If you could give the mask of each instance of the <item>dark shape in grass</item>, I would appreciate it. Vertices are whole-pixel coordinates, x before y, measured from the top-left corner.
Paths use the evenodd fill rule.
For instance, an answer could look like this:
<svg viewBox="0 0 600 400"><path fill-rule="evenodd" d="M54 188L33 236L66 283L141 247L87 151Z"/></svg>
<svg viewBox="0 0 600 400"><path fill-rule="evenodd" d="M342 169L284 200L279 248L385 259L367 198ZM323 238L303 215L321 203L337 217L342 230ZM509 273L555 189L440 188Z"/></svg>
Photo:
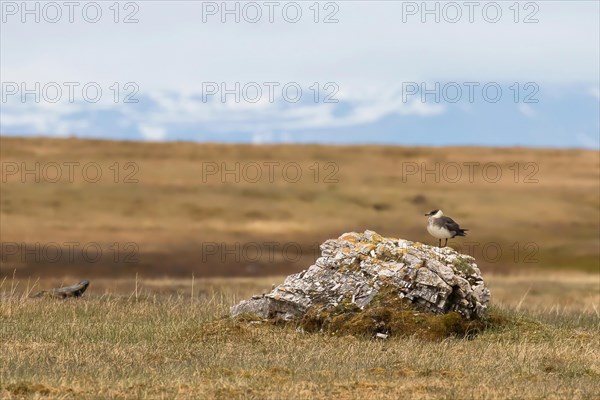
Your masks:
<svg viewBox="0 0 600 400"><path fill-rule="evenodd" d="M418 194L411 199L411 203L417 205L427 204L427 199L424 195Z"/></svg>
<svg viewBox="0 0 600 400"><path fill-rule="evenodd" d="M20 383L9 384L4 387L6 390L16 396L26 396L35 394L45 396L49 396L52 392L50 388L42 384L34 384L27 382L18 382ZM2 388L0 385L0 389Z"/></svg>
<svg viewBox="0 0 600 400"><path fill-rule="evenodd" d="M70 286L52 289L48 291L41 291L30 297L33 298L57 298L62 299L74 297L81 297L87 289L90 283L88 280L83 280L78 283Z"/></svg>

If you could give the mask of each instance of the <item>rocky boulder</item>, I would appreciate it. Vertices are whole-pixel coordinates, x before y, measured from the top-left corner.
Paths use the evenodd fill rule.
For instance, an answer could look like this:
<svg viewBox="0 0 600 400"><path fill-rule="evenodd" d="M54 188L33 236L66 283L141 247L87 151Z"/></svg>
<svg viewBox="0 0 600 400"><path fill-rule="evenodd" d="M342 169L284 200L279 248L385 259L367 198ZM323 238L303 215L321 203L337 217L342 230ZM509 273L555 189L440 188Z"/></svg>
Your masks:
<svg viewBox="0 0 600 400"><path fill-rule="evenodd" d="M283 283L268 293L256 296L231 307L231 316L249 315L261 318L284 320L302 319L307 312L316 309L340 309L341 305L356 312L367 309L384 296L392 296L411 306L415 310L429 314L446 314L454 311L467 320L484 317L489 303L490 293L484 282L474 258L457 252L449 247L441 248L401 239L385 238L371 230L363 233L345 233L337 239L329 239L320 246L321 255L312 266L302 272L288 276Z"/></svg>

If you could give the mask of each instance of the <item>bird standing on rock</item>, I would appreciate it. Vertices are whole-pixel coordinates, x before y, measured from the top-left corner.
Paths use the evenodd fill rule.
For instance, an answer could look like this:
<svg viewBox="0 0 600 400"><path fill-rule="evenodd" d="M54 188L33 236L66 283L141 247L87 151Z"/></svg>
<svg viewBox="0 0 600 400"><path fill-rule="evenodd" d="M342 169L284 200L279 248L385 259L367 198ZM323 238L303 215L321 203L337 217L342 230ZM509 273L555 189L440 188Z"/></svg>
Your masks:
<svg viewBox="0 0 600 400"><path fill-rule="evenodd" d="M438 246L441 247L441 239L445 239L444 247L446 247L448 239L457 236L466 236L465 232L469 229L462 229L452 218L445 216L441 210L436 209L424 215L429 216L427 228L429 234L436 238L438 238L439 242Z"/></svg>

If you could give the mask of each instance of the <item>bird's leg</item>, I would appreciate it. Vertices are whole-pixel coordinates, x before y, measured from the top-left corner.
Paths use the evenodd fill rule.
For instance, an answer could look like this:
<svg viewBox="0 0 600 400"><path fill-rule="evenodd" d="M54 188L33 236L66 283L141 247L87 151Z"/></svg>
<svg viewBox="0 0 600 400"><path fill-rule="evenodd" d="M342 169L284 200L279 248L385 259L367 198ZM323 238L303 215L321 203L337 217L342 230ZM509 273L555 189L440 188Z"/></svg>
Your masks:
<svg viewBox="0 0 600 400"><path fill-rule="evenodd" d="M447 247L447 243L448 239L446 237L444 247Z"/></svg>
<svg viewBox="0 0 600 400"><path fill-rule="evenodd" d="M439 239L438 247L441 247L441 239Z"/></svg>

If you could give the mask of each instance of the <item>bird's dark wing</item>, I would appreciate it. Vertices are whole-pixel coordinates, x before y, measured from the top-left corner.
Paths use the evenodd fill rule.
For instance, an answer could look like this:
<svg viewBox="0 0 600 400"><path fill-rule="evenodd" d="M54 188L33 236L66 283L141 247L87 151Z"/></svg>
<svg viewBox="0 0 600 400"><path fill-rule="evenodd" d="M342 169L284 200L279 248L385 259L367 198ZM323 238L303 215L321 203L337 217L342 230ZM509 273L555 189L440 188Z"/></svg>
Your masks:
<svg viewBox="0 0 600 400"><path fill-rule="evenodd" d="M443 223L443 226L450 231L459 232L460 232L461 229L459 225L451 218L446 216L442 216L441 219Z"/></svg>

